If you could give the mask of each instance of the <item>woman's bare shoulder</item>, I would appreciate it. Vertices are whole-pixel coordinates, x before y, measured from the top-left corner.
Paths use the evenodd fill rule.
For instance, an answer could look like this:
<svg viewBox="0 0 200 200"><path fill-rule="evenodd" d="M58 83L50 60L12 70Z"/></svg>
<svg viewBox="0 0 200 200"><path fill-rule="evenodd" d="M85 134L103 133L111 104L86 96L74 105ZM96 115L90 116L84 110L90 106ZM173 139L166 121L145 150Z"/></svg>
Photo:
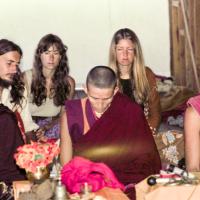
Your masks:
<svg viewBox="0 0 200 200"><path fill-rule="evenodd" d="M69 76L68 75L67 79L72 88L75 88L75 81L73 77Z"/></svg>

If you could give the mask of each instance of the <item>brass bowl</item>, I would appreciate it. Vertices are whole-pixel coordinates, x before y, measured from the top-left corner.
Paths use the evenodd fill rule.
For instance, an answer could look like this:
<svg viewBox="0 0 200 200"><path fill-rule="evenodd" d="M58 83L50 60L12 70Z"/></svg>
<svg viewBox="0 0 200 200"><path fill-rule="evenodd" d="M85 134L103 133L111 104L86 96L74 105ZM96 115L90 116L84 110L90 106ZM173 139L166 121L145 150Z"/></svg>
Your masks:
<svg viewBox="0 0 200 200"><path fill-rule="evenodd" d="M27 171L26 174L28 180L34 183L39 184L43 182L45 180L49 178L50 173L47 167L37 167L36 171L35 173Z"/></svg>

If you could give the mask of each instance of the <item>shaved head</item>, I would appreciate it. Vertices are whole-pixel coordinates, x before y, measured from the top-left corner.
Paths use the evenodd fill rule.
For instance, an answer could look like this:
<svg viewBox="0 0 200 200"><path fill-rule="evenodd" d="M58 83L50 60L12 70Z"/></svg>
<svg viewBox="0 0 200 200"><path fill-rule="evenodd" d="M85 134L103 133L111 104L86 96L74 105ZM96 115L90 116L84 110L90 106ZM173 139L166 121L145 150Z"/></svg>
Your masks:
<svg viewBox="0 0 200 200"><path fill-rule="evenodd" d="M89 72L87 76L86 83L87 87L89 86L87 85L92 85L98 88L115 88L117 84L117 78L114 71L110 68L106 66L97 66L93 68L89 71Z"/></svg>

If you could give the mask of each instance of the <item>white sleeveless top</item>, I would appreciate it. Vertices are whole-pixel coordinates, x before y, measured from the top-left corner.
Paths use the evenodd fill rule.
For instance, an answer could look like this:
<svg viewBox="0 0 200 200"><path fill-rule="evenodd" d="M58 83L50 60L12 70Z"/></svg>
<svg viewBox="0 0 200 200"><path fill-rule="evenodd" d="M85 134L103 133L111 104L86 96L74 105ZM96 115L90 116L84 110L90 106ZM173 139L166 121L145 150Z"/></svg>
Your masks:
<svg viewBox="0 0 200 200"><path fill-rule="evenodd" d="M31 85L32 79L32 70L28 70L24 72L24 74L27 82L26 86L27 84L29 106L30 111L32 116L49 117L57 116L60 112L61 110L61 106L56 106L54 103L52 98L47 97L45 102L42 105L38 106L37 105L32 103Z"/></svg>

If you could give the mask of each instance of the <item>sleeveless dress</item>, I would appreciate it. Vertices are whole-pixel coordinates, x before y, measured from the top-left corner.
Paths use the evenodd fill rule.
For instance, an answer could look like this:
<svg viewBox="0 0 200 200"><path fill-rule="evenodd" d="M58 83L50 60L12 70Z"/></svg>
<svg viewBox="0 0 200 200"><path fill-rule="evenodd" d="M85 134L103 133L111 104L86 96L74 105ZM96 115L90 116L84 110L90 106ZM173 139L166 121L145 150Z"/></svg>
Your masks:
<svg viewBox="0 0 200 200"><path fill-rule="evenodd" d="M32 70L28 70L24 72L24 73L26 80L27 85L29 106L31 114L34 120L39 126L40 127L42 127L50 123L51 123L51 121L58 117L61 111L61 106L56 106L54 103L52 98L47 97L45 101L45 102L42 103L42 105L38 106L32 102L31 86L32 80ZM46 136L50 139L58 139L60 135L60 127L59 123L57 123L51 128L45 132L45 136Z"/></svg>

